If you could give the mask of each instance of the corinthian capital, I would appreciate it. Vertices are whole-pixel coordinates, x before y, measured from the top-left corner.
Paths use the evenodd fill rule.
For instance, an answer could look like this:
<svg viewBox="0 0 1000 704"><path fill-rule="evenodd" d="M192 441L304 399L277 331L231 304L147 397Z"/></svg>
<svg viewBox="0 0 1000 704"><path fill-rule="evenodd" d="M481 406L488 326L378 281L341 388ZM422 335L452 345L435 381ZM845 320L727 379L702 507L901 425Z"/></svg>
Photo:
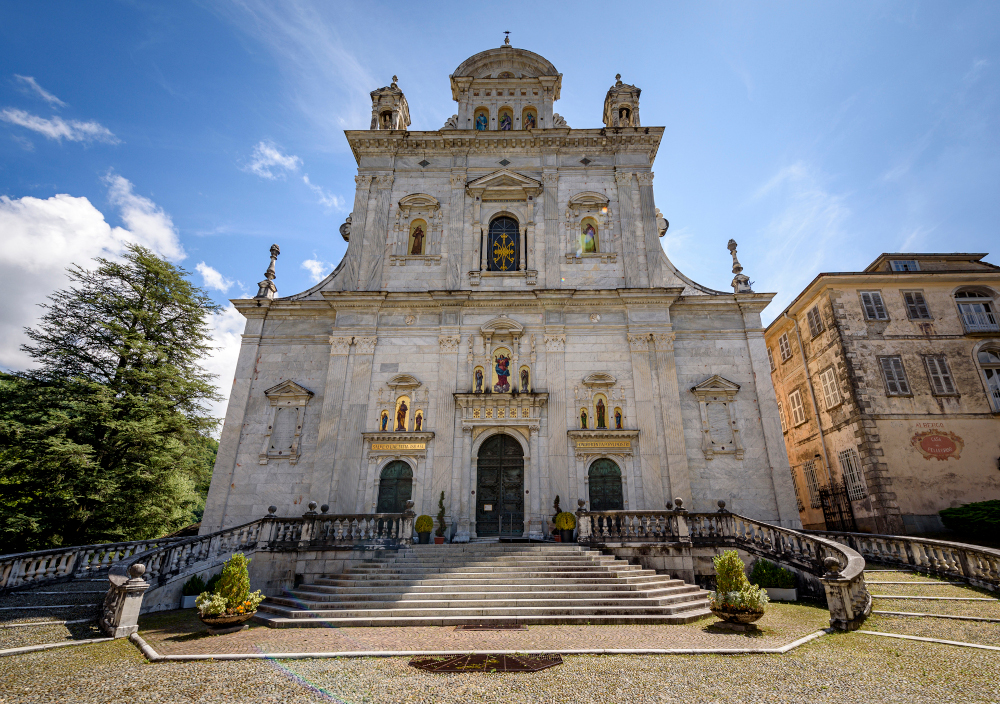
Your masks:
<svg viewBox="0 0 1000 704"><path fill-rule="evenodd" d="M354 177L358 187L369 187L373 179L370 175L358 175Z"/></svg>
<svg viewBox="0 0 1000 704"><path fill-rule="evenodd" d="M636 174L638 181L640 186L652 186L653 179L654 175L652 172L641 172Z"/></svg>
<svg viewBox="0 0 1000 704"><path fill-rule="evenodd" d="M553 186L557 184L559 179L559 174L556 172L547 172L543 173L542 180L545 185Z"/></svg>
<svg viewBox="0 0 1000 704"><path fill-rule="evenodd" d="M629 334L628 338L630 346L633 351L643 351L648 349L649 333L645 333L643 334Z"/></svg>
<svg viewBox="0 0 1000 704"><path fill-rule="evenodd" d="M675 333L671 332L672 333L653 333L652 338L656 348L659 351L669 351L673 349L674 345Z"/></svg>
<svg viewBox="0 0 1000 704"><path fill-rule="evenodd" d="M543 339L547 351L559 351L565 349L565 335L545 335Z"/></svg>
<svg viewBox="0 0 1000 704"><path fill-rule="evenodd" d="M352 337L337 336L331 336L330 338L331 350L330 355L348 355Z"/></svg>
<svg viewBox="0 0 1000 704"><path fill-rule="evenodd" d="M376 179L376 185L378 189L382 190L391 188L394 180L394 174L381 174Z"/></svg>
<svg viewBox="0 0 1000 704"><path fill-rule="evenodd" d="M461 338L457 335L441 335L439 338L439 344L442 352L457 352Z"/></svg>
<svg viewBox="0 0 1000 704"><path fill-rule="evenodd" d="M372 336L370 337L359 337L355 338L356 350L357 354L373 354L377 343L377 336Z"/></svg>
<svg viewBox="0 0 1000 704"><path fill-rule="evenodd" d="M624 186L631 185L631 182L633 174L630 172L616 172L615 177L616 181L619 186Z"/></svg>
<svg viewBox="0 0 1000 704"><path fill-rule="evenodd" d="M450 178L451 187L455 188L464 187L466 180L466 176L463 174L452 174Z"/></svg>

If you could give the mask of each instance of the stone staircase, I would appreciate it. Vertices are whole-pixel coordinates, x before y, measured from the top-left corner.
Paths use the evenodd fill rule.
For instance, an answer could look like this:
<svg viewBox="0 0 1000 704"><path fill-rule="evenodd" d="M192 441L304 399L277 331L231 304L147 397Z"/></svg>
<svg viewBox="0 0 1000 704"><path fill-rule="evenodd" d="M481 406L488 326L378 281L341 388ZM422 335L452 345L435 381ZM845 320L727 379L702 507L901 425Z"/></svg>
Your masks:
<svg viewBox="0 0 1000 704"><path fill-rule="evenodd" d="M328 575L276 597L269 597L258 609L256 620L271 627L511 625L550 624L685 624L709 615L707 593L698 587L579 546L564 544L469 543L441 545L416 545L360 564L340 575Z"/></svg>

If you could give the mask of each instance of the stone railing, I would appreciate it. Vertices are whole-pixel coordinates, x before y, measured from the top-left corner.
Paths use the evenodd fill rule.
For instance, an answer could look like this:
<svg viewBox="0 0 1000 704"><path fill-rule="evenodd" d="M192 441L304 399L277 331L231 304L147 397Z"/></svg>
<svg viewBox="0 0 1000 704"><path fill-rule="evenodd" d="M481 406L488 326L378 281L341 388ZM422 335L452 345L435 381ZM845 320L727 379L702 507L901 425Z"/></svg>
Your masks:
<svg viewBox="0 0 1000 704"><path fill-rule="evenodd" d="M672 543L694 547L735 548L792 566L818 580L825 592L831 616L831 626L839 630L857 629L871 612L872 604L864 579L864 558L854 549L827 538L776 526L725 511L725 502L719 501L720 511L713 513L687 513L681 499L674 499L675 508L662 511L619 511L587 512L581 507L577 514L579 532L578 542L595 547L606 548L631 546L640 547L654 543Z"/></svg>
<svg viewBox="0 0 1000 704"><path fill-rule="evenodd" d="M407 502L406 512L398 514L339 514L315 513L315 502L310 502L310 511L301 517L287 518L269 517L265 532L261 537L261 548L273 550L290 549L301 550L340 547L350 547L367 544L378 545L411 545L415 515L412 509L413 502Z"/></svg>
<svg viewBox="0 0 1000 704"><path fill-rule="evenodd" d="M180 542L184 538L166 538L162 539L78 546L0 556L0 593L17 588L31 588L97 573L133 556L151 549Z"/></svg>
<svg viewBox="0 0 1000 704"><path fill-rule="evenodd" d="M1000 550L960 543L903 536L819 531L806 531L811 535L821 536L850 547L871 562L908 567L916 571L942 576L962 579L972 585L994 592L1000 592Z"/></svg>

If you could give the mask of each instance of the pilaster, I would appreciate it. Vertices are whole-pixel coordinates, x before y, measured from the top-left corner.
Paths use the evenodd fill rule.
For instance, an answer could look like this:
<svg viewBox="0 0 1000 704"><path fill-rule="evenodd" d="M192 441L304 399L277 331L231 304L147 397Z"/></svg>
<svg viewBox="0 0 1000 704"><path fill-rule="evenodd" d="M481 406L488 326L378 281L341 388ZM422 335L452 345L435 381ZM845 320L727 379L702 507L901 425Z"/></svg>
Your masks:
<svg viewBox="0 0 1000 704"><path fill-rule="evenodd" d="M665 497L680 497L693 502L680 402L674 347L674 332L668 333L654 333L652 337L655 353L656 371L659 382L660 405L667 466L665 475L669 481L664 483Z"/></svg>
<svg viewBox="0 0 1000 704"><path fill-rule="evenodd" d="M638 510L647 509L657 509L665 503L657 437L657 419L652 394L653 384L650 366L650 335L646 333L628 333L634 384L636 419L640 431L639 444L639 464L644 489Z"/></svg>
<svg viewBox="0 0 1000 704"><path fill-rule="evenodd" d="M636 174L639 187L640 213L643 238L643 248L650 287L664 285L664 279L662 270L662 251L656 226L656 218L654 197L652 184L654 175L652 172L640 172Z"/></svg>

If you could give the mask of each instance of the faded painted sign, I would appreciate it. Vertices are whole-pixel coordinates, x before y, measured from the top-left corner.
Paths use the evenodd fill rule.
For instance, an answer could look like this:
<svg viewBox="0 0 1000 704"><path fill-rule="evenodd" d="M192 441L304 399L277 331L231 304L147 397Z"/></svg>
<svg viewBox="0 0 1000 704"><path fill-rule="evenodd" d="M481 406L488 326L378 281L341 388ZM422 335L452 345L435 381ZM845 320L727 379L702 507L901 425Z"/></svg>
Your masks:
<svg viewBox="0 0 1000 704"><path fill-rule="evenodd" d="M915 433L911 439L911 445L927 459L934 458L941 461L945 461L950 458L960 459L960 454L965 444L961 437L950 431L936 430L929 430Z"/></svg>

